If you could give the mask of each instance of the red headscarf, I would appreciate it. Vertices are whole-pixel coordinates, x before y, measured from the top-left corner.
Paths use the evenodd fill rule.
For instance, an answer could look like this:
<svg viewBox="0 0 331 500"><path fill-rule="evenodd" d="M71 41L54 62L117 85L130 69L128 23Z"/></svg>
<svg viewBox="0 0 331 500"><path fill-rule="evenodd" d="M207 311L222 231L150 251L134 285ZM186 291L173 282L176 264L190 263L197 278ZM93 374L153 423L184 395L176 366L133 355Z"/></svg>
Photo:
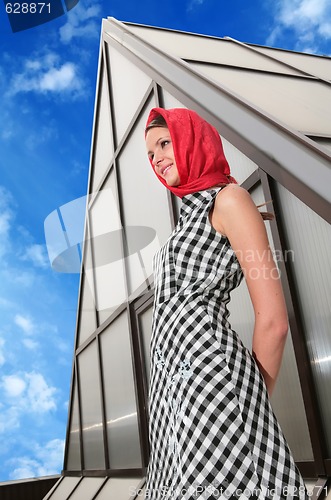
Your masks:
<svg viewBox="0 0 331 500"><path fill-rule="evenodd" d="M182 197L193 192L202 191L221 183L238 183L230 174L230 169L224 154L222 143L219 134L215 128L203 119L194 111L183 108L176 108L166 110L162 108L153 108L150 112L146 126L160 114L165 119L172 140L175 159L180 179L180 185L175 187L169 186L163 178L156 173L151 158L150 161L154 171L161 182L177 196Z"/></svg>

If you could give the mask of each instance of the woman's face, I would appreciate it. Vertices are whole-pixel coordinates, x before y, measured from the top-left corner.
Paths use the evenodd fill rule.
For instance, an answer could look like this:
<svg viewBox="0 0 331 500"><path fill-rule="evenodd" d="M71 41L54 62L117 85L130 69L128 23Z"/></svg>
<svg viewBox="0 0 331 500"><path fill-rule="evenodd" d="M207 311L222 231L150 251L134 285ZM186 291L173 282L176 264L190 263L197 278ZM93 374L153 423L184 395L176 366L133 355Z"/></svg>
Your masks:
<svg viewBox="0 0 331 500"><path fill-rule="evenodd" d="M148 155L151 160L157 174L164 179L169 186L178 186L180 183L180 179L176 164L171 137L168 128L160 127L154 127L147 132L146 139L146 144Z"/></svg>

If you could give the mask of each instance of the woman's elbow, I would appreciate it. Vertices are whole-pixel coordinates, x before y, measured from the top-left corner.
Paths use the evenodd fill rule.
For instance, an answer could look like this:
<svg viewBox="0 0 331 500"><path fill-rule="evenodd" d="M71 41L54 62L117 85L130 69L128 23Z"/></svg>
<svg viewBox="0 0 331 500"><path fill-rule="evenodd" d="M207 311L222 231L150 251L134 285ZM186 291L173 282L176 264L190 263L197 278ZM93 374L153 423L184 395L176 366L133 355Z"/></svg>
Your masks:
<svg viewBox="0 0 331 500"><path fill-rule="evenodd" d="M275 333L277 336L277 337L286 339L287 335L288 335L289 325L287 318L286 320L278 321L276 326L275 324Z"/></svg>
<svg viewBox="0 0 331 500"><path fill-rule="evenodd" d="M279 317L264 318L264 320L262 321L257 320L257 324L258 328L262 331L267 332L275 338L282 339L286 339L288 333L289 327L288 319L286 316L281 318Z"/></svg>

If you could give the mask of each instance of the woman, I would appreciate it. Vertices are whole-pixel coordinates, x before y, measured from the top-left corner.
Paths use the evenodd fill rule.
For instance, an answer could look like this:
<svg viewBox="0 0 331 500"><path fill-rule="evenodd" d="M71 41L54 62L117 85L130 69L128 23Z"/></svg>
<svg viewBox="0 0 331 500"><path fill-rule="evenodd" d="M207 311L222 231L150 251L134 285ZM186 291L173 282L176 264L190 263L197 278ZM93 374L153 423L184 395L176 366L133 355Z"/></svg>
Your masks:
<svg viewBox="0 0 331 500"><path fill-rule="evenodd" d="M146 497L155 500L167 498L178 499L247 498L258 499L308 498L305 487L271 408L268 397L272 393L279 370L288 328L286 308L278 273L270 250L262 217L247 191L240 187L231 175L217 130L192 111L182 108L167 110L155 107L149 114L146 129L146 144L151 165L159 180L183 201L180 218L174 232L154 257L155 297L151 344L150 439L151 452L147 478ZM230 293L245 276L255 315L252 354L245 348L228 321Z"/></svg>

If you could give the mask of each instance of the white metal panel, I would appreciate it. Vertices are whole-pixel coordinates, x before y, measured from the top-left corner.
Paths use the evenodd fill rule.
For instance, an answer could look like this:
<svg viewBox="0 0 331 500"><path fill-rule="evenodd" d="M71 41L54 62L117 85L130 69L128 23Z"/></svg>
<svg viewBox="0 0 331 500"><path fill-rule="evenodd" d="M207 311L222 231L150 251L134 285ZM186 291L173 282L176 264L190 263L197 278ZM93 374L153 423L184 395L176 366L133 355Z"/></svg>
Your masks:
<svg viewBox="0 0 331 500"><path fill-rule="evenodd" d="M77 378L76 376L72 390L72 395L70 411L70 421L69 436L67 454L67 459L66 470L73 471L81 470L81 464L80 441L80 436L79 429L80 431L79 420L78 395L77 390Z"/></svg>
<svg viewBox="0 0 331 500"><path fill-rule="evenodd" d="M91 231L94 262L95 290L96 295L95 300L99 316L99 323L107 319L112 312L121 304L125 301L127 296L125 284L124 263L124 254L122 240L123 237L114 176L114 171L112 170L104 185L102 190L98 193L90 210ZM93 270L87 269L88 279Z"/></svg>
<svg viewBox="0 0 331 500"><path fill-rule="evenodd" d="M327 85L315 80L287 77L279 75L263 74L242 70L198 64L194 63L193 67L214 80L230 89L241 97L249 101L253 105L293 128L308 134L325 135L331 134L331 89Z"/></svg>
<svg viewBox="0 0 331 500"><path fill-rule="evenodd" d="M100 337L104 378L105 382L105 399L109 456L110 469L121 469L138 468L142 466L141 459L137 413L129 333L128 317L125 311L103 331Z"/></svg>
<svg viewBox="0 0 331 500"><path fill-rule="evenodd" d="M144 130L149 111L153 106L149 105L126 142L126 146L118 159L118 175L123 202L123 210L125 225L128 236L130 236L130 231L140 227L139 232L134 242L135 250L130 252L126 260L129 272L129 288L131 292L137 290L142 284L147 282L152 274L152 263L154 254L166 240L171 232L171 224L167 196L167 190L157 178L148 160L144 137Z"/></svg>
<svg viewBox="0 0 331 500"><path fill-rule="evenodd" d="M282 186L277 183L277 189L280 200L280 206L285 225L286 235L289 246L294 252L294 258L291 266L294 272L301 312L303 317L306 341L310 356L313 373L320 406L329 453L331 449L331 401L330 397L331 377L331 277L330 252L331 244L331 227L325 220L320 217Z"/></svg>
<svg viewBox="0 0 331 500"><path fill-rule="evenodd" d="M82 428L83 438L84 464L86 469L104 469L105 465L103 433L102 411L101 406L100 371L96 341L94 340L91 344L78 355L78 374L80 378L80 402L82 414Z"/></svg>
<svg viewBox="0 0 331 500"><path fill-rule="evenodd" d="M91 243L88 237L88 231L85 243L83 273L81 280L81 293L79 313L78 338L78 345L82 344L95 330L97 328L96 319L96 306L94 292L94 280L92 264Z"/></svg>
<svg viewBox="0 0 331 500"><path fill-rule="evenodd" d="M143 500L144 496L143 491L139 486L141 479L133 478L110 478L95 499L96 500L127 500L135 498Z"/></svg>
<svg viewBox="0 0 331 500"><path fill-rule="evenodd" d="M81 479L80 477L68 477L68 476L63 478L59 485L51 496L45 498L52 500L66 500L77 484Z"/></svg>
<svg viewBox="0 0 331 500"><path fill-rule="evenodd" d="M279 60L291 65L312 75L329 80L331 81L331 58L329 57L309 54L306 54L265 47L264 47L254 47L262 53L267 54Z"/></svg>
<svg viewBox="0 0 331 500"><path fill-rule="evenodd" d="M110 45L106 44L109 56L110 66L110 75L113 110L113 117L115 124L117 143L119 143L128 127L128 126L139 106L143 97L151 83L151 79L147 75Z"/></svg>
<svg viewBox="0 0 331 500"><path fill-rule="evenodd" d="M257 170L257 165L248 158L230 143L226 139L222 138L224 152L230 166L231 174L237 181L240 184L256 170Z"/></svg>
<svg viewBox="0 0 331 500"><path fill-rule="evenodd" d="M91 190L96 190L99 185L101 180L105 174L112 158L114 150L112 137L112 133L110 113L109 92L107 85L105 70L105 68L101 75L101 79L99 101L99 111L96 117L97 125L96 130L98 131L94 141L94 153L93 174Z"/></svg>
<svg viewBox="0 0 331 500"><path fill-rule="evenodd" d="M105 477L84 477L70 497L70 500L89 500L93 499L98 490L101 486L104 481L105 481Z"/></svg>
<svg viewBox="0 0 331 500"><path fill-rule="evenodd" d="M243 45L237 44L229 40L176 31L164 30L157 28L127 25L128 28L152 44L159 47L170 54L184 59L236 66L247 68L252 68L265 71L278 72L288 74L300 74L294 69L289 68L280 62L263 57Z"/></svg>

